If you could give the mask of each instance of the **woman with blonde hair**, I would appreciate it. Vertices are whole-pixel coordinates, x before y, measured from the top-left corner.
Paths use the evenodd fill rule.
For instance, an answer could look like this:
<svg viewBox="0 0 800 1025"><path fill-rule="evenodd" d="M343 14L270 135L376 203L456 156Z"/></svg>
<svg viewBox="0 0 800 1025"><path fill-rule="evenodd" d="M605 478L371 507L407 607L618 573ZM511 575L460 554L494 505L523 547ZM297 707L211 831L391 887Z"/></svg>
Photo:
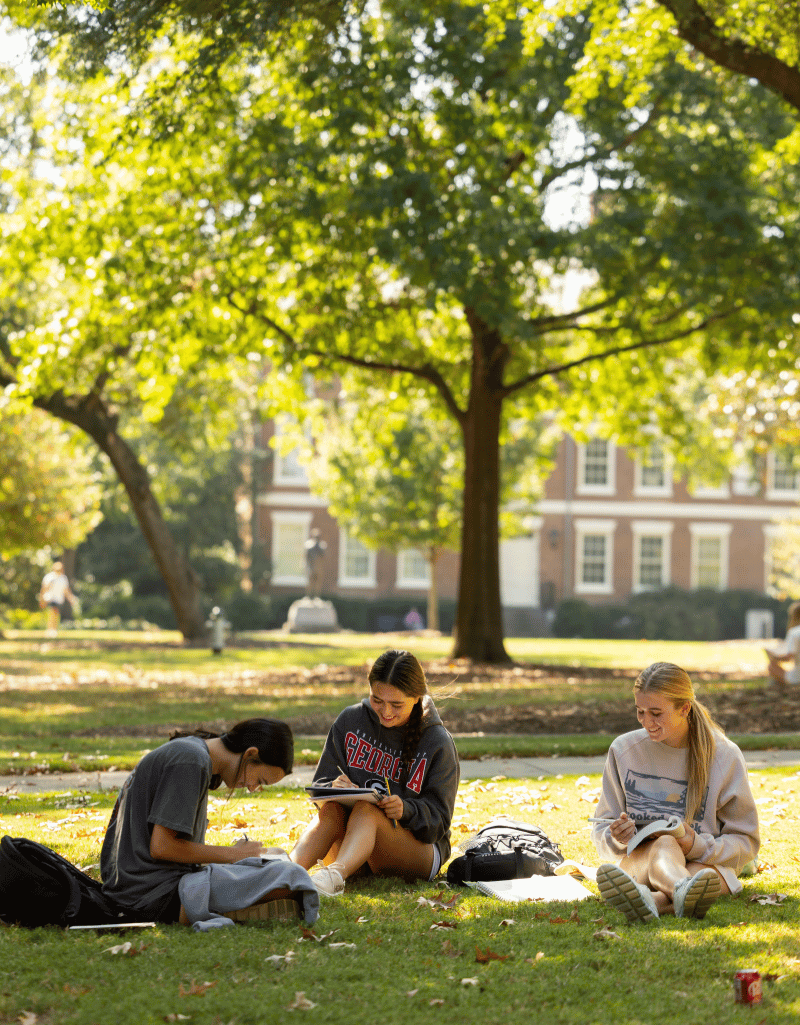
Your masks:
<svg viewBox="0 0 800 1025"><path fill-rule="evenodd" d="M782 691L788 686L800 684L800 601L791 604L788 609L787 634L782 646L777 649L764 649L769 661L768 671L770 676ZM782 664L794 661L793 668L786 669Z"/></svg>
<svg viewBox="0 0 800 1025"><path fill-rule="evenodd" d="M636 713L642 728L617 737L609 749L593 838L600 856L607 860L598 868L597 879L602 898L624 913L629 922L646 922L670 912L679 917L703 918L719 895L738 892L742 888L738 876L756 857L760 844L757 813L741 751L723 732L696 697L688 673L672 663L654 663L641 672L634 686ZM628 844L649 823L674 816L679 820L675 835L656 831L628 853Z"/></svg>

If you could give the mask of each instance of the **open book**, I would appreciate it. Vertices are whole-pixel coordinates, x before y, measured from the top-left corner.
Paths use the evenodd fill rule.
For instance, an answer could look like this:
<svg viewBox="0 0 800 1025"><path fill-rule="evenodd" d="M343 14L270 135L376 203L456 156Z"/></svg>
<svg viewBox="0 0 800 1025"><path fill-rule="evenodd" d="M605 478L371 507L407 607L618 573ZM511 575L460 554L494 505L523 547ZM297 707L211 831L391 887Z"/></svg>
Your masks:
<svg viewBox="0 0 800 1025"><path fill-rule="evenodd" d="M637 831L627 845L627 854L631 854L641 843L650 838L655 834L668 834L678 838L685 836L685 828L682 821L676 814L668 818L651 821Z"/></svg>
<svg viewBox="0 0 800 1025"><path fill-rule="evenodd" d="M558 876L533 875L527 878L471 882L467 884L474 887L477 891L500 900L517 902L529 900L538 901L575 901L582 900L595 895L570 874Z"/></svg>
<svg viewBox="0 0 800 1025"><path fill-rule="evenodd" d="M384 797L385 793L377 788L351 788L333 787L329 785L318 784L307 786L305 789L310 800L319 803L329 801L335 801L347 805L352 805L359 801L366 801L375 804Z"/></svg>

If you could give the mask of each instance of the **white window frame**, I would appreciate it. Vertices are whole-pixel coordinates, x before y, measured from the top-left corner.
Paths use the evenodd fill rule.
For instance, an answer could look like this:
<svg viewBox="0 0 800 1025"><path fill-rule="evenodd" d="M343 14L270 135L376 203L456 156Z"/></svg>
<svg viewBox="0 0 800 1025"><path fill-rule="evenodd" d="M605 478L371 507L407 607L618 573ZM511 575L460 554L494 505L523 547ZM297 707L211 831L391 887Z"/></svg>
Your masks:
<svg viewBox="0 0 800 1025"><path fill-rule="evenodd" d="M670 453L666 451L664 446L654 439L648 448L657 448L662 452L664 481L659 485L648 484L643 481L644 462L642 451L638 453L634 463L634 496L639 497L671 497L673 493L673 460Z"/></svg>
<svg viewBox="0 0 800 1025"><path fill-rule="evenodd" d="M749 497L759 494L760 486L758 481L754 476L752 465L746 462L742 462L733 467L731 482L731 488L732 494L736 496Z"/></svg>
<svg viewBox="0 0 800 1025"><path fill-rule="evenodd" d="M279 560L279 548L278 543L280 532L280 527L286 525L301 526L303 530L303 545L308 537L312 518L312 512L290 511L271 511L272 534L271 543L271 556L273 571L271 579L272 584L286 586L306 585L307 577L304 548L301 548L300 557L303 574L280 574L275 571Z"/></svg>
<svg viewBox="0 0 800 1025"><path fill-rule="evenodd" d="M783 529L781 523L771 523L763 525L764 541L764 572L763 589L764 593L775 597L779 597L775 588L771 582L771 578L774 562L774 557L773 553L775 543L781 539L783 535Z"/></svg>
<svg viewBox="0 0 800 1025"><path fill-rule="evenodd" d="M732 527L731 523L707 523L690 523L689 527L691 538L691 555L690 584L691 588L696 589L701 586L706 587L710 585L699 583L699 538L718 538L720 542L720 580L715 590L725 590L729 585L729 543Z"/></svg>
<svg viewBox="0 0 800 1025"><path fill-rule="evenodd" d="M607 469L607 479L604 484L586 483L585 479L586 467L586 455L587 443L579 443L578 448L577 471L577 479L576 490L578 494L589 495L613 495L616 491L616 444L612 441L596 437L590 440L597 443L605 441L606 447Z"/></svg>
<svg viewBox="0 0 800 1025"><path fill-rule="evenodd" d="M766 500L797 500L800 496L800 469L795 470L794 475L794 488L777 487L775 482L776 472L776 465L778 453L771 449L767 454L767 479Z"/></svg>
<svg viewBox="0 0 800 1025"><path fill-rule="evenodd" d="M641 520L632 522L631 526L633 537L633 574L632 589L635 594L667 587L671 582L671 540L674 524L666 521ZM661 564L661 582L658 588L651 585L642 584L640 580L641 572L641 542L644 537L659 537L662 541Z"/></svg>
<svg viewBox="0 0 800 1025"><path fill-rule="evenodd" d="M396 584L397 588L414 589L428 589L431 583L430 576L430 565L425 558L424 552L420 549L401 549L397 555ZM408 572L408 565L414 562L413 558L418 554L424 561L428 572L424 577L416 576Z"/></svg>
<svg viewBox="0 0 800 1025"><path fill-rule="evenodd" d="M608 595L613 593L614 553L614 535L616 528L616 521L604 519L575 519L575 594L599 594ZM586 536L601 535L605 538L605 580L601 582L584 582L582 578L584 557L584 540Z"/></svg>
<svg viewBox="0 0 800 1025"><path fill-rule="evenodd" d="M279 486L289 486L308 485L308 476L305 468L298 462L291 463L290 461L298 449L293 450L285 455L281 453L277 443L283 432L280 420L274 420L273 449L274 454L273 469L273 484ZM295 464L300 471L299 473L289 472L288 467Z"/></svg>
<svg viewBox="0 0 800 1025"><path fill-rule="evenodd" d="M351 577L346 574L348 545L357 539L350 537L345 530L341 530L339 540L339 551L338 584L343 587L360 587L367 588L376 586L376 552L364 546L368 557L368 563L367 574L362 577Z"/></svg>

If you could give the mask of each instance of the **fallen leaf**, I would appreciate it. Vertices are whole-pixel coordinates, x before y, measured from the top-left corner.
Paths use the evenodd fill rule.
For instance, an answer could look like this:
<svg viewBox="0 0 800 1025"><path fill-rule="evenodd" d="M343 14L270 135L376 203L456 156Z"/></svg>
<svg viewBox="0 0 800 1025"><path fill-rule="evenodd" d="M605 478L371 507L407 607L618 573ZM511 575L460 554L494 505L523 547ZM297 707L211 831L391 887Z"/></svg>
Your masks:
<svg viewBox="0 0 800 1025"><path fill-rule="evenodd" d="M462 895L459 893L454 894L450 899L444 901L443 896L446 891L442 890L431 899L420 896L416 902L418 905L436 908L453 909L455 905Z"/></svg>
<svg viewBox="0 0 800 1025"><path fill-rule="evenodd" d="M301 927L301 932L300 943L304 940L311 940L322 943L331 936L335 934L338 930L332 930L327 933L317 935L313 930L306 927Z"/></svg>
<svg viewBox="0 0 800 1025"><path fill-rule="evenodd" d="M605 927L593 933L593 938L603 940L613 938L621 939L620 935L609 927Z"/></svg>
<svg viewBox="0 0 800 1025"><path fill-rule="evenodd" d="M499 924L501 926L512 926L516 924L516 921L513 919L502 919Z"/></svg>
<svg viewBox="0 0 800 1025"><path fill-rule="evenodd" d="M508 959L509 955L500 955L488 948L483 953L476 944L476 962L481 963L487 963L493 960L498 960L503 961Z"/></svg>
<svg viewBox="0 0 800 1025"><path fill-rule="evenodd" d="M107 948L105 948L103 952L109 952L115 955L120 954L132 956L136 956L146 949L146 945L143 943L136 947L129 941Z"/></svg>
<svg viewBox="0 0 800 1025"><path fill-rule="evenodd" d="M787 894L772 893L770 894L757 894L749 897L749 902L756 902L762 905L780 905L786 900L788 896Z"/></svg>
<svg viewBox="0 0 800 1025"><path fill-rule="evenodd" d="M191 1016L185 1015L178 1013L174 1013L172 1014L168 1014L164 1016L164 1020L169 1023L181 1021L186 1020L191 1020Z"/></svg>
<svg viewBox="0 0 800 1025"><path fill-rule="evenodd" d="M183 983L179 984L179 992L180 996L184 997L192 995L197 996L205 996L207 990L217 985L217 981L213 982L196 983L193 979L188 989L184 989Z"/></svg>
<svg viewBox="0 0 800 1025"><path fill-rule="evenodd" d="M337 942L328 944L328 949L356 949L356 944L348 942Z"/></svg>
<svg viewBox="0 0 800 1025"><path fill-rule="evenodd" d="M287 1006L287 1010L296 1010L294 1009L308 1010L312 1009L318 1005L306 998L304 991L295 992L295 1002Z"/></svg>
<svg viewBox="0 0 800 1025"><path fill-rule="evenodd" d="M446 921L434 922L430 927L430 930L445 929L457 929L457 924L452 922Z"/></svg>
<svg viewBox="0 0 800 1025"><path fill-rule="evenodd" d="M412 997L416 995L419 991L418 989L414 989L406 992L407 997L411 998Z"/></svg>
<svg viewBox="0 0 800 1025"><path fill-rule="evenodd" d="M471 978L467 977L460 980L462 986L477 986L479 983L479 978L475 977Z"/></svg>
<svg viewBox="0 0 800 1025"><path fill-rule="evenodd" d="M444 1005L445 1002L443 998L432 998L429 1002L429 1006L439 1006Z"/></svg>
<svg viewBox="0 0 800 1025"><path fill-rule="evenodd" d="M545 957L544 952L538 951L534 958L527 958L524 960L528 963L534 964Z"/></svg>
<svg viewBox="0 0 800 1025"><path fill-rule="evenodd" d="M360 916L355 920L357 924L363 924L369 922L369 919L362 915L363 916Z"/></svg>
<svg viewBox="0 0 800 1025"><path fill-rule="evenodd" d="M23 1010L18 1017L18 1021L22 1023L22 1025L35 1025L38 1021L38 1015L32 1012Z"/></svg>

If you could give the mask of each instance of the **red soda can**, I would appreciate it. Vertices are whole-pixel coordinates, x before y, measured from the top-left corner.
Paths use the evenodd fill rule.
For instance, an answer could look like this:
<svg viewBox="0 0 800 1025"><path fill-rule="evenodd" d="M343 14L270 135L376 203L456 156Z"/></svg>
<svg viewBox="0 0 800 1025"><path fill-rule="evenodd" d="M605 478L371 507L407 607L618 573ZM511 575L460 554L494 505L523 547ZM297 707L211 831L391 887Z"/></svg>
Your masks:
<svg viewBox="0 0 800 1025"><path fill-rule="evenodd" d="M760 974L757 970L749 969L736 971L734 979L735 1001L742 1004L753 1004L760 1003L762 999L762 987Z"/></svg>

